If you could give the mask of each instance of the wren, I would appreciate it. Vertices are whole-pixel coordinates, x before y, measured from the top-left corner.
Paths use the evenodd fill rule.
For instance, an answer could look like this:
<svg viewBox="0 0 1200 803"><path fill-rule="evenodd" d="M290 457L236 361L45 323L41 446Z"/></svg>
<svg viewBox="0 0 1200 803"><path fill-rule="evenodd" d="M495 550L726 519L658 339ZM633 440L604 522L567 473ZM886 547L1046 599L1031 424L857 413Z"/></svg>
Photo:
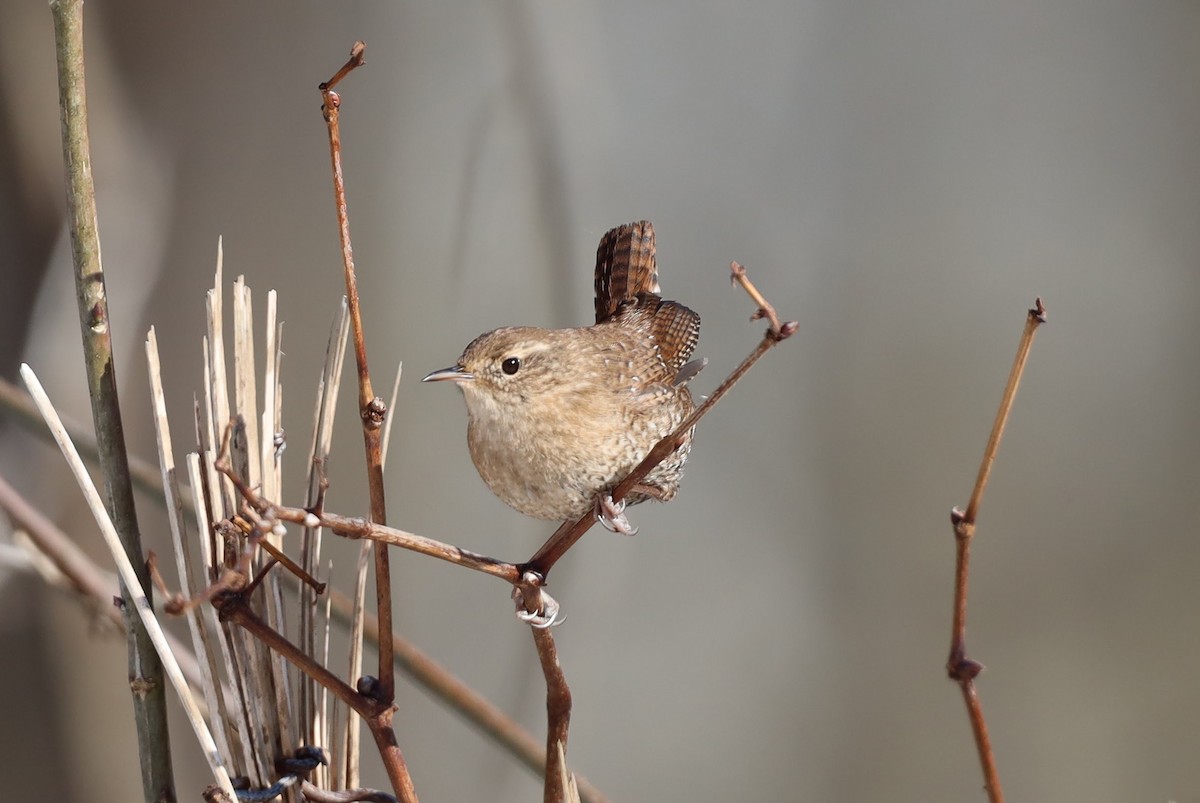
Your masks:
<svg viewBox="0 0 1200 803"><path fill-rule="evenodd" d="M487 332L470 342L455 366L430 373L423 381L453 381L461 390L467 407L469 452L481 477L495 495L515 510L537 519L575 519L594 506L601 521L611 530L633 534L623 514L624 505L654 499L665 502L675 497L695 430L688 431L677 447L616 506L610 493L660 440L676 429L695 408L687 384L706 361L688 362L698 340L700 319L689 307L660 297L655 255L655 236L651 222L641 221L615 228L604 235L597 251L595 274L595 325L563 329L509 327Z"/></svg>

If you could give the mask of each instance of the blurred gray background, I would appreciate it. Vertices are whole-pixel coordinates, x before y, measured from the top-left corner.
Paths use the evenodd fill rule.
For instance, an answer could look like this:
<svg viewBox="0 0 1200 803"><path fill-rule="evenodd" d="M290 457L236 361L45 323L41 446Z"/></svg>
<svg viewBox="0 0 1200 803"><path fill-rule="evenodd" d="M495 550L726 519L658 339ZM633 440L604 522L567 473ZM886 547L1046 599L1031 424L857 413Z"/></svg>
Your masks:
<svg viewBox="0 0 1200 803"><path fill-rule="evenodd" d="M552 528L506 509L477 479L465 446L465 409L453 388L420 386L420 375L451 363L474 335L503 324L574 325L590 320L593 249L606 228L642 217L655 222L664 292L701 312L707 370L692 387L706 393L757 341L763 328L726 275L737 258L801 333L766 359L702 425L679 498L630 511L642 534L630 540L595 530L555 569L551 588L569 615L558 642L575 697L570 763L615 800L983 801L985 795L961 699L943 670L949 637L953 544L948 509L966 502L1028 305L1043 296L1051 322L1040 332L979 520L968 651L988 667L978 683L1010 800L1200 801L1196 512L1200 271L1200 5L1188 2L823 2L725 3L171 4L128 0L87 5L89 102L102 238L129 444L136 455L153 455L142 341L154 324L166 355L167 391L180 451L200 373L205 293L222 235L227 277L246 274L260 315L268 288L282 292L288 501L300 502L306 428L330 318L343 290L318 85L363 37L369 63L343 86L343 130L352 230L376 385L405 362L387 483L393 524L509 560L529 556ZM26 576L0 567L0 749L11 799L128 800L139 798L123 644L95 636L77 605ZM52 31L44 1L0 4L0 373L30 361L63 411L89 422L66 241ZM499 583L428 560L396 555L397 621L403 633L541 735L543 686L530 642ZM401 680L397 731L424 801L540 800L539 783L453 715ZM6 419L0 432L0 470L97 556L99 539L57 454ZM329 508L365 513L361 438L344 388ZM196 800L205 777L193 738L181 727L174 736L181 799ZM158 508L139 501L147 547L167 550ZM354 547L336 544L334 582L347 585Z"/></svg>

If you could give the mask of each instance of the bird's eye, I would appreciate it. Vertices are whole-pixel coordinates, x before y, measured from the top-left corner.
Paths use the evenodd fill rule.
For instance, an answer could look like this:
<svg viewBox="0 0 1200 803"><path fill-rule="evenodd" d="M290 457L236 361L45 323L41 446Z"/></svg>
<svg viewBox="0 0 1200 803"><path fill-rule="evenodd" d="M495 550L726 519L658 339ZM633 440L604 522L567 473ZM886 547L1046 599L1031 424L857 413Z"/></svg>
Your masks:
<svg viewBox="0 0 1200 803"><path fill-rule="evenodd" d="M516 357L510 357L503 360L502 365L502 371L507 375L511 375L516 374L520 367L520 359Z"/></svg>

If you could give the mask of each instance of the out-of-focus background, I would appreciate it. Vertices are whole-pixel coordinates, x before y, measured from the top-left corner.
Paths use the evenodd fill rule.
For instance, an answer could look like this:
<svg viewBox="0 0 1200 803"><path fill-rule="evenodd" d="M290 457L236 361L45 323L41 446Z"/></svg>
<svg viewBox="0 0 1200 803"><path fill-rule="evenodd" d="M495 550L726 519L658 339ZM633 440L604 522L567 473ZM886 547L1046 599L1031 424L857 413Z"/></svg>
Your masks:
<svg viewBox="0 0 1200 803"><path fill-rule="evenodd" d="M801 333L767 358L703 424L677 501L632 509L636 539L592 531L555 571L551 588L569 614L558 645L575 697L570 762L615 800L982 801L981 778L959 692L946 678L953 546L948 509L966 501L1027 308L1040 294L1048 308L982 510L972 580L969 652L988 666L978 683L1010 800L1200 801L1196 513L1200 343L1200 4L1072 1L983 2L505 3L292 6L123 0L87 6L89 101L101 230L128 441L134 454L153 455L142 341L153 324L166 354L166 394L180 434L199 388L205 293L223 235L227 277L245 273L260 311L268 288L281 291L289 501L300 502L306 429L329 322L343 289L318 86L363 37L369 63L343 86L343 129L351 221L373 369L380 385L405 361L388 477L392 523L509 560L528 556L553 527L508 510L480 483L466 452L464 407L453 388L420 386L420 375L451 363L474 335L502 324L573 325L589 321L594 245L608 227L643 217L656 223L664 291L702 313L703 394L759 339L748 299L728 287L728 261L738 259ZM24 574L0 567L0 748L11 799L130 800L140 797L122 643L96 637L77 605ZM0 373L13 381L20 360L32 363L63 412L89 422L65 227L52 28L44 1L0 4ZM540 734L542 683L528 635L499 583L420 558L395 556L398 626L417 644ZM397 730L423 800L539 800L540 784L462 722L401 680ZM56 453L6 418L0 424L0 471L98 557L98 538ZM367 510L352 393L344 388L329 507L342 513ZM206 779L191 735L176 729L180 798L195 799ZM159 509L139 500L147 547L168 549ZM354 548L337 544L334 583L349 581Z"/></svg>

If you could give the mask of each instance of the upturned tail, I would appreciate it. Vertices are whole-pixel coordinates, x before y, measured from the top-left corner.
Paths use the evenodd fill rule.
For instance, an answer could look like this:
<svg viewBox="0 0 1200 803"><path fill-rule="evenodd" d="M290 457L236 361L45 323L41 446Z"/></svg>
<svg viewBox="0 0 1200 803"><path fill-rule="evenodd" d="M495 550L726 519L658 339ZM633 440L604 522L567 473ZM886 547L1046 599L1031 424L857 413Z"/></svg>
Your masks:
<svg viewBox="0 0 1200 803"><path fill-rule="evenodd" d="M656 246L654 229L650 221L638 221L612 229L605 234L598 245L595 273L595 295L596 324L628 315L648 321L650 334L658 345L663 362L675 371L681 370L693 352L698 341L700 318L693 310L677 302L661 299L655 255ZM689 375L675 380L683 384L700 369L696 367Z"/></svg>
<svg viewBox="0 0 1200 803"><path fill-rule="evenodd" d="M655 255L655 236L652 224L648 221L638 221L609 230L603 237L598 245L595 273L595 300L596 324L613 317L623 302L637 299L640 294L660 294Z"/></svg>

